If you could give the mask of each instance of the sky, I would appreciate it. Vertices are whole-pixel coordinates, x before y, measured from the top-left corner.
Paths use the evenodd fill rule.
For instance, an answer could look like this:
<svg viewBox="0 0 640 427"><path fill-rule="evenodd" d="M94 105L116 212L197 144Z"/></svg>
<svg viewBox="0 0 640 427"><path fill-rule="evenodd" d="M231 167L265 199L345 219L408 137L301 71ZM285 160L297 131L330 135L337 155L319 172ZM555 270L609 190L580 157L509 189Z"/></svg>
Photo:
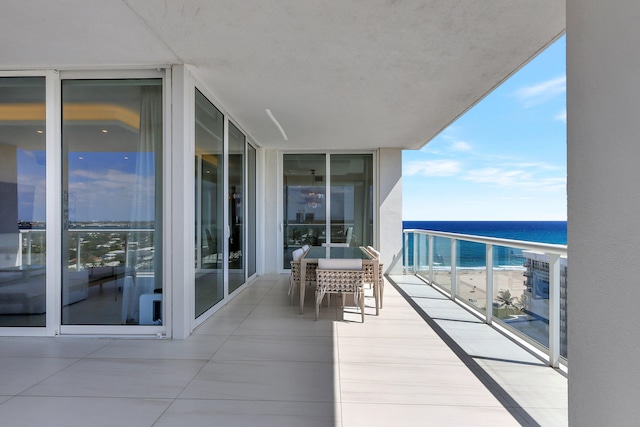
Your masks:
<svg viewBox="0 0 640 427"><path fill-rule="evenodd" d="M403 155L403 219L416 221L533 220L566 220L566 81L565 36L563 36L419 150L404 150Z"/></svg>

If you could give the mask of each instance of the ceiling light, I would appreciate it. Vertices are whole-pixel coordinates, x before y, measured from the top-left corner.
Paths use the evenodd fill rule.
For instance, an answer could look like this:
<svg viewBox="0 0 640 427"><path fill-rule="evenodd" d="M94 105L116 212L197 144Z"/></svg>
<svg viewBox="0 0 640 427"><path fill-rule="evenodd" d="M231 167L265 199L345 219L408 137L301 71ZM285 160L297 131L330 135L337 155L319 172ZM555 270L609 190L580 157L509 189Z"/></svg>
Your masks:
<svg viewBox="0 0 640 427"><path fill-rule="evenodd" d="M288 141L288 138L283 128L277 120L270 110L271 109L267 109L264 111L266 111L268 115L271 119L276 125L280 131L284 139L284 140Z"/></svg>
<svg viewBox="0 0 640 427"><path fill-rule="evenodd" d="M35 133L42 134L45 132L43 130L39 129L35 131L37 132Z"/></svg>
<svg viewBox="0 0 640 427"><path fill-rule="evenodd" d="M102 129L101 132L104 133L108 133L108 130L106 129Z"/></svg>

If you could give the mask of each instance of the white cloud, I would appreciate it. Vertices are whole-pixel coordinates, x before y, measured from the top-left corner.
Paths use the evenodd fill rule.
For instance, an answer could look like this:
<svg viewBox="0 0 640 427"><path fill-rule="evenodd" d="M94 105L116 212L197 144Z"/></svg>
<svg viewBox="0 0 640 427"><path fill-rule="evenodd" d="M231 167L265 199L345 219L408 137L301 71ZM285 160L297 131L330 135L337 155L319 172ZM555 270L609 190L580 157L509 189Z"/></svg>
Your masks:
<svg viewBox="0 0 640 427"><path fill-rule="evenodd" d="M540 169L537 164L530 164L528 168L516 169L511 169L495 167L490 167L472 170L463 176L462 179L476 183L483 184L490 184L502 187L514 189L540 191L562 191L566 190L566 177L561 177L553 176L547 177L539 176ZM522 166L527 166L523 163Z"/></svg>
<svg viewBox="0 0 640 427"><path fill-rule="evenodd" d="M515 95L525 107L531 107L531 106L543 103L559 95L566 93L566 76L562 76L554 79L549 80L533 85L523 87L516 91Z"/></svg>
<svg viewBox="0 0 640 427"><path fill-rule="evenodd" d="M522 168L534 168L540 170L564 170L561 167L543 162L517 162L513 164L513 167Z"/></svg>
<svg viewBox="0 0 640 427"><path fill-rule="evenodd" d="M555 116L554 115L554 120L559 121L566 123L567 119L567 114L566 107L564 110L560 112Z"/></svg>
<svg viewBox="0 0 640 427"><path fill-rule="evenodd" d="M523 170L508 170L492 167L485 168L479 169L469 171L462 179L478 183L487 183L505 186L515 185L519 181L527 179L531 175Z"/></svg>
<svg viewBox="0 0 640 427"><path fill-rule="evenodd" d="M428 160L426 161L412 161L405 164L403 170L403 175L410 176L414 175L431 176L452 176L458 174L461 170L461 163L454 160Z"/></svg>
<svg viewBox="0 0 640 427"><path fill-rule="evenodd" d="M451 148L455 151L462 152L466 152L471 150L472 148L471 144L470 144L464 141L458 140L456 141L455 141L451 144Z"/></svg>

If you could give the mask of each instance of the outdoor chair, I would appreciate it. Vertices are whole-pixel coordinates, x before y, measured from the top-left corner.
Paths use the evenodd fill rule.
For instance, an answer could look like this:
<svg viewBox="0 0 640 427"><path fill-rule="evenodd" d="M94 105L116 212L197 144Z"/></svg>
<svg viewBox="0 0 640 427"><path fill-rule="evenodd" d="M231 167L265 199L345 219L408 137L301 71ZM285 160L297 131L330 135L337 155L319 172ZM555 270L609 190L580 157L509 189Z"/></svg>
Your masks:
<svg viewBox="0 0 640 427"><path fill-rule="evenodd" d="M380 308L384 307L383 306L384 284L383 263L379 262L378 265L378 278L379 296L379 300ZM375 282L373 276L374 272L373 265L369 264L364 266L365 275L364 282L369 284L372 288ZM371 246L367 246L366 249L372 257L379 261L380 257L380 252L379 252Z"/></svg>
<svg viewBox="0 0 640 427"><path fill-rule="evenodd" d="M323 299L326 294L342 294L342 310L344 310L346 294L353 294L354 301L360 308L363 323L364 321L364 298L363 285L364 273L362 269L363 265L361 259L318 259L318 263L316 271L315 315L316 321L318 318L320 305Z"/></svg>
<svg viewBox="0 0 640 427"><path fill-rule="evenodd" d="M290 303L292 306L296 290L300 286L301 274L301 264L300 260L306 252L303 247L294 251L293 254L293 259L290 263L291 268L290 281L290 285L288 294L290 297ZM306 264L306 272L305 283L315 283L316 279L316 264L312 263Z"/></svg>

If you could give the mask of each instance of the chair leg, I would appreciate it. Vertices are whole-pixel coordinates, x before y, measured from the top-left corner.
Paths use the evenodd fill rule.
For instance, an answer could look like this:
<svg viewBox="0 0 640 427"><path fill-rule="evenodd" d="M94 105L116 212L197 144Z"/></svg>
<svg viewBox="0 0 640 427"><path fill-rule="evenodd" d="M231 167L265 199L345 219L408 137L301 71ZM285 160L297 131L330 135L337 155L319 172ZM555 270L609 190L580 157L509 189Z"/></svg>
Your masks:
<svg viewBox="0 0 640 427"><path fill-rule="evenodd" d="M296 293L296 288L300 285L298 285L294 282L292 282L290 286L290 305L293 305L294 299L294 297Z"/></svg>
<svg viewBox="0 0 640 427"><path fill-rule="evenodd" d="M364 309L364 293L362 290L359 295L359 302L361 313L362 319L362 323L364 323L364 318L365 314ZM355 295L354 296L355 298Z"/></svg>
<svg viewBox="0 0 640 427"><path fill-rule="evenodd" d="M318 301L319 298L319 294L317 290L316 289L315 300L315 318L316 322L318 320L319 312L319 306L320 308L321 301Z"/></svg>

